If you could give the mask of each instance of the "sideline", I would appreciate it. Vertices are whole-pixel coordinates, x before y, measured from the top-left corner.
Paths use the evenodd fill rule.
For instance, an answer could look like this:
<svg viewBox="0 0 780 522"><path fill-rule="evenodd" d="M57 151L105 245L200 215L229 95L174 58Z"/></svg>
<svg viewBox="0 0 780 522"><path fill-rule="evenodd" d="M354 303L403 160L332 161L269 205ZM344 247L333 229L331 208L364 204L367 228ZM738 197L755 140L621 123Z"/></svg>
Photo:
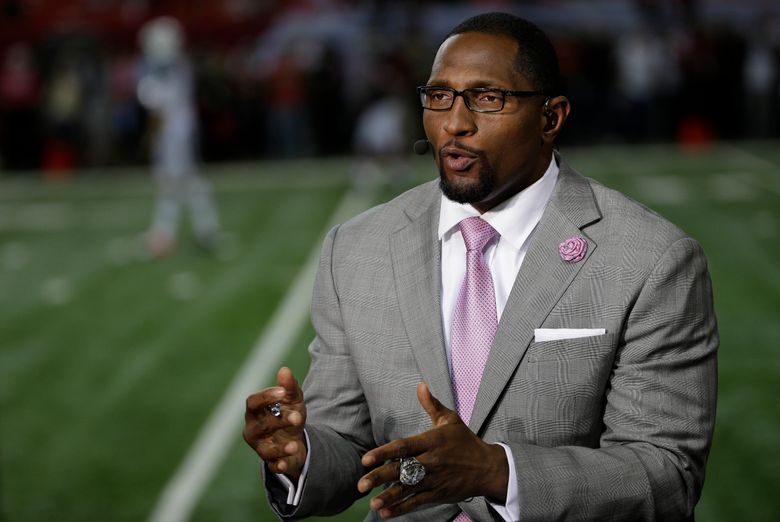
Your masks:
<svg viewBox="0 0 780 522"><path fill-rule="evenodd" d="M210 415L181 464L167 484L148 518L148 522L185 522L189 520L204 490L218 469L242 428L246 397L273 379L278 368L296 340L309 314L309 306L314 279L319 260L320 248L319 242L313 249L304 265L258 339L225 393ZM367 208L373 200L373 192L349 190L344 196L331 217L326 231L336 224L343 222Z"/></svg>

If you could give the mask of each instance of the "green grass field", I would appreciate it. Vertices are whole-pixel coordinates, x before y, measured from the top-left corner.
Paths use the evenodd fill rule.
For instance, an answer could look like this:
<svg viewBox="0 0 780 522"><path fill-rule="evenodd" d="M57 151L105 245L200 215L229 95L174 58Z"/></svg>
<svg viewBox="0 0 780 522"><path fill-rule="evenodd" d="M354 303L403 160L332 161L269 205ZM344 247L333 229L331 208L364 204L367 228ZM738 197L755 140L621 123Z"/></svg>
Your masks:
<svg viewBox="0 0 780 522"><path fill-rule="evenodd" d="M191 246L186 227L175 255L159 261L146 260L139 236L149 221L153 189L146 173L138 170L86 173L58 183L19 177L0 177L0 521L144 521L200 431L323 234L349 185L347 159L212 166L204 172L213 183L227 237L219 256L206 256ZM670 218L702 243L710 261L721 333L719 406L715 439L697 519L703 521L776 520L780 513L778 455L780 436L780 241L780 143L723 145L692 155L667 146L613 147L564 150L564 158L578 170L625 192ZM263 521L272 519L259 486L257 459L240 438L240 423L236 423L234 441L195 505L192 521ZM306 347L312 331L304 326L284 361L303 377L308 364ZM416 158L413 165L419 180L435 176L429 160ZM366 508L364 501L336 519L361 520ZM394 189L384 189L372 198L377 202L389 197ZM272 383L257 381L257 389Z"/></svg>

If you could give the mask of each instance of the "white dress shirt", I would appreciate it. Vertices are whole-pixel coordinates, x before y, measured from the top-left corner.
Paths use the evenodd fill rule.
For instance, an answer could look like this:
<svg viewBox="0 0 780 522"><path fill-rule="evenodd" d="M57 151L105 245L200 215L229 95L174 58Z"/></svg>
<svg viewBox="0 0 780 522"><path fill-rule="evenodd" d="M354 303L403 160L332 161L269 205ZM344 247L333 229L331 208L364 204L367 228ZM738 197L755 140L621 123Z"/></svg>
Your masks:
<svg viewBox="0 0 780 522"><path fill-rule="evenodd" d="M461 220L479 215L499 233L486 246L483 255L492 275L496 297L497 320L500 320L519 269L526 254L533 233L541 218L555 186L559 169L553 157L544 175L532 185L482 215L472 205L453 202L442 195L438 235L441 242L441 287L442 323L448 362L451 354L450 340L452 320L457 299L466 271L466 248L458 224Z"/></svg>
<svg viewBox="0 0 780 522"><path fill-rule="evenodd" d="M538 224L555 186L559 171L554 155L544 175L532 185L480 216L499 233L487 245L483 255L492 275L496 297L496 308L499 322L516 277L530 243L533 232ZM441 242L441 256L442 286L441 290L442 322L447 359L451 367L451 325L455 305L466 270L466 248L458 224L464 218L481 215L472 205L453 202L442 195L440 211L438 236ZM507 445L501 444L506 453L509 466L509 483L505 505L491 503L492 507L507 521L519 520L519 500L514 461L511 451ZM281 473L276 475L288 489L287 504L298 505L308 469L310 456L309 452L302 473L296 485Z"/></svg>
<svg viewBox="0 0 780 522"><path fill-rule="evenodd" d="M466 271L466 247L457 223L469 217L480 216L499 233L485 246L483 257L491 273L495 289L497 320L501 317L522 262L526 254L534 231L540 220L554 189L559 169L553 157L544 175L532 185L483 214L469 204L456 203L442 195L438 235L441 242L441 312L447 359L451 370L451 325L458 296ZM507 521L519 520L519 499L513 455L508 445L500 444L505 450L509 466L508 488L505 505L491 503L492 507Z"/></svg>

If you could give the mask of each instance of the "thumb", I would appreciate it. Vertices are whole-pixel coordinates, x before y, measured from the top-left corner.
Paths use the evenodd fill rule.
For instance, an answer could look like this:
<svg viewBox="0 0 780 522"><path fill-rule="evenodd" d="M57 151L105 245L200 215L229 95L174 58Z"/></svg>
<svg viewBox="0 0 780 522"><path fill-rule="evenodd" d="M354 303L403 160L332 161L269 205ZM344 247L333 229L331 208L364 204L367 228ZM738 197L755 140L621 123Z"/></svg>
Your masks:
<svg viewBox="0 0 780 522"><path fill-rule="evenodd" d="M437 399L432 395L427 384L423 382L417 385L417 396L419 402L431 419L434 426L447 423L451 414L457 416L453 411L447 408Z"/></svg>
<svg viewBox="0 0 780 522"><path fill-rule="evenodd" d="M286 395L286 399L291 402L298 402L303 400L303 394L290 368L286 367L281 367L277 374L277 382L280 387L284 388Z"/></svg>

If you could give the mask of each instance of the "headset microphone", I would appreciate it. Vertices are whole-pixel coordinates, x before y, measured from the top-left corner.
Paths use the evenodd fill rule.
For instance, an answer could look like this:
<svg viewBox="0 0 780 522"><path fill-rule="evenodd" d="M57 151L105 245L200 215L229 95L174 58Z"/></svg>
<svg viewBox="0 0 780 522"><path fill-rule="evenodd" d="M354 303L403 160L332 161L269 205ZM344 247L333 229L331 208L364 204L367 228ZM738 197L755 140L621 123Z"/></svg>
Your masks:
<svg viewBox="0 0 780 522"><path fill-rule="evenodd" d="M426 140L419 140L414 143L413 148L414 152L419 155L425 155L430 149L430 142Z"/></svg>

